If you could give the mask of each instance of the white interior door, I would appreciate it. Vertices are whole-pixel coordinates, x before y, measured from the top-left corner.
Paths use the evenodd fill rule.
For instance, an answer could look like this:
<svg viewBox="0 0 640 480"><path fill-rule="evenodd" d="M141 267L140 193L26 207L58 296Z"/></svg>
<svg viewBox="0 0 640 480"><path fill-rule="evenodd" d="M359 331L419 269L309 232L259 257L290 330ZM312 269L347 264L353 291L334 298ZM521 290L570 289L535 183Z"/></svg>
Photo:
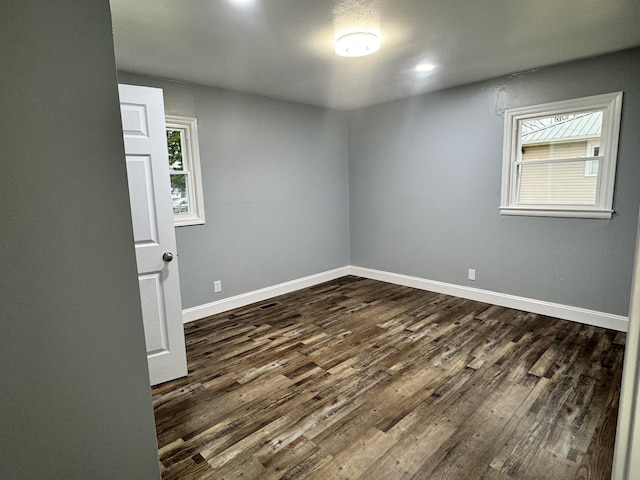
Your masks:
<svg viewBox="0 0 640 480"><path fill-rule="evenodd" d="M150 379L152 385L164 382L187 375L187 367L174 226L171 199L163 95L161 89L126 85L119 85L120 101L136 256Z"/></svg>

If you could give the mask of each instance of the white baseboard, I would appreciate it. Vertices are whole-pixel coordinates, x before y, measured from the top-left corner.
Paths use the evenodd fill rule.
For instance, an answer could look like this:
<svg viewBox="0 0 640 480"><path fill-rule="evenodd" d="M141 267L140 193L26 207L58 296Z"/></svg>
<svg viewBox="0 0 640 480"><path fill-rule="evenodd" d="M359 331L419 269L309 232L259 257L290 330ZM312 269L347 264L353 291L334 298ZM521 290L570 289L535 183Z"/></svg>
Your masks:
<svg viewBox="0 0 640 480"><path fill-rule="evenodd" d="M628 330L628 317L601 312L538 300L447 283L355 266L350 266L349 274L362 277L454 296L496 305L530 312L624 332Z"/></svg>
<svg viewBox="0 0 640 480"><path fill-rule="evenodd" d="M182 311L183 323L187 323L193 321L230 310L266 300L281 295L289 293L325 282L346 276L350 274L350 266L345 266L283 283L227 298L214 302L185 309Z"/></svg>
<svg viewBox="0 0 640 480"><path fill-rule="evenodd" d="M183 322L186 323L289 293L348 275L352 275L454 296L563 319L585 324L626 332L628 328L628 317L533 299L452 284L356 266L346 266L242 294L199 306L183 309Z"/></svg>

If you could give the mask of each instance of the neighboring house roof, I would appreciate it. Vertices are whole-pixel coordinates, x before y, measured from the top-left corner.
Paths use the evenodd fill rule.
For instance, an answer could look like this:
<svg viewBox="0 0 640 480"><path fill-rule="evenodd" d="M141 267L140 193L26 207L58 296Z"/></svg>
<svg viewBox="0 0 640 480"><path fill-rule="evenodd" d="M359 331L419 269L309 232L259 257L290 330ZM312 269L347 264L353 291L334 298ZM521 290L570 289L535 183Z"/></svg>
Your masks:
<svg viewBox="0 0 640 480"><path fill-rule="evenodd" d="M602 111L596 111L583 114L567 120L562 121L550 126L546 126L522 136L522 144L549 143L554 142L596 138L600 137L602 122Z"/></svg>

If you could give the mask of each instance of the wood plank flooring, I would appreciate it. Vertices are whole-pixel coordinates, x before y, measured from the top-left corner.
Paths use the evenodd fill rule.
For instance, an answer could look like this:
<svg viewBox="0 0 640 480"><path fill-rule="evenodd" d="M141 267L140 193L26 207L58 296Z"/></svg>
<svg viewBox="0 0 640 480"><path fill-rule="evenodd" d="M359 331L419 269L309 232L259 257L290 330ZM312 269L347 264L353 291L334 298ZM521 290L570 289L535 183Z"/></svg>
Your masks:
<svg viewBox="0 0 640 480"><path fill-rule="evenodd" d="M625 335L612 331L443 295L350 276L188 324L186 330L189 376L152 389L162 472L164 479L457 479L603 480L610 478Z"/></svg>

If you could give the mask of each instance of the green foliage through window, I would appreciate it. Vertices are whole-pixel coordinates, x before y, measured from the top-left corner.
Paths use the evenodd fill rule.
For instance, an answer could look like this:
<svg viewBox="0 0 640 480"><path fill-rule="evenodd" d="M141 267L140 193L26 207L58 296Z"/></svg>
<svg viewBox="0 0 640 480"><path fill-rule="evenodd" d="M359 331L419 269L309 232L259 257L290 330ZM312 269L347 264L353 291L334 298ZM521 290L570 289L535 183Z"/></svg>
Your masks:
<svg viewBox="0 0 640 480"><path fill-rule="evenodd" d="M172 190L176 190L182 194L181 196L185 196L187 190L186 181L186 175L182 174L178 174L176 175L170 175L171 182L171 186Z"/></svg>
<svg viewBox="0 0 640 480"><path fill-rule="evenodd" d="M171 130L167 129L167 138L169 161L170 169L176 171L183 170L182 143L182 135L180 130Z"/></svg>

